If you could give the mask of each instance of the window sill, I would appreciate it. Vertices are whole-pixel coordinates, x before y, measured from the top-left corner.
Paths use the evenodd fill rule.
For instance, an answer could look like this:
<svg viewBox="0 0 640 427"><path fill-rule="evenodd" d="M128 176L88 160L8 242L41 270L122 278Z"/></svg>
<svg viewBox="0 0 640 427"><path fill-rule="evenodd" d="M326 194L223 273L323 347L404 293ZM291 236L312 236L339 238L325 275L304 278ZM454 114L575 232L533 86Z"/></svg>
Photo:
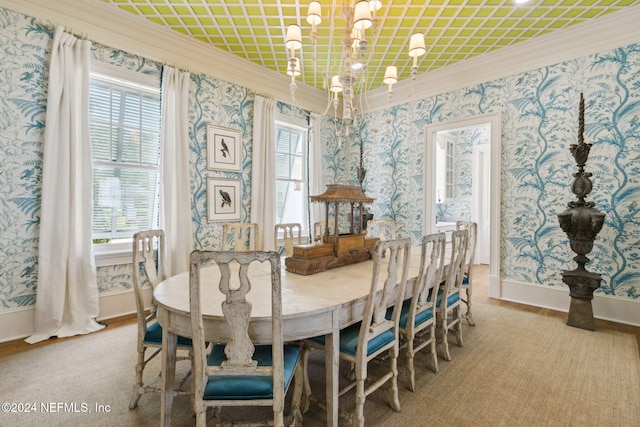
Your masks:
<svg viewBox="0 0 640 427"><path fill-rule="evenodd" d="M94 258L96 267L102 267L115 265L128 264L132 264L132 251L131 242L125 245L121 244L102 244L94 245Z"/></svg>

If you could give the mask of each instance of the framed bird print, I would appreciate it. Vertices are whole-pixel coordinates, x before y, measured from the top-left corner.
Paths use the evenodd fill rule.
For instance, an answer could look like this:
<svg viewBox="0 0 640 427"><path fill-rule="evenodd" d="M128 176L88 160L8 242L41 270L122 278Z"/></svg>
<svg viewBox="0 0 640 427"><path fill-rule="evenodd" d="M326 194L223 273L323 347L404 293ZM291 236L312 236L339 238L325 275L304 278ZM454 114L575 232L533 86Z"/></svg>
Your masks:
<svg viewBox="0 0 640 427"><path fill-rule="evenodd" d="M219 170L237 172L241 172L242 150L242 140L241 131L233 129L220 127L213 125L207 125L207 168L211 170Z"/></svg>
<svg viewBox="0 0 640 427"><path fill-rule="evenodd" d="M209 222L224 221L241 221L242 196L241 191L241 179L215 178L208 178L207 183L207 216Z"/></svg>

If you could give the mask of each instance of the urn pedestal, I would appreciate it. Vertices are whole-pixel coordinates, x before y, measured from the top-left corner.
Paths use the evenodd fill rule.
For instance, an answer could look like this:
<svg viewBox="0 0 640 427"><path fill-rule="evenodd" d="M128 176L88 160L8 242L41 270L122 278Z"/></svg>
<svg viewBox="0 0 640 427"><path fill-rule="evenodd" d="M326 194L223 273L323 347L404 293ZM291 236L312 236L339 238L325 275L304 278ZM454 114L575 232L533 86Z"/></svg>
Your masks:
<svg viewBox="0 0 640 427"><path fill-rule="evenodd" d="M575 270L565 270L562 274L562 281L569 286L571 299L567 325L589 330L595 330L595 323L592 306L593 293L601 284L601 275L587 271L585 265L590 261L586 256L593 248L593 244L604 223L605 215L597 210L594 202L586 202L585 198L592 191L591 174L584 170L592 144L585 144L583 139L584 123L584 101L581 93L580 103L578 144L571 144L570 150L578 166L578 171L573 174L574 178L571 188L572 192L577 196L577 200L568 203L568 208L558 215L559 224L570 240L571 249L578 255L572 259L579 265Z"/></svg>

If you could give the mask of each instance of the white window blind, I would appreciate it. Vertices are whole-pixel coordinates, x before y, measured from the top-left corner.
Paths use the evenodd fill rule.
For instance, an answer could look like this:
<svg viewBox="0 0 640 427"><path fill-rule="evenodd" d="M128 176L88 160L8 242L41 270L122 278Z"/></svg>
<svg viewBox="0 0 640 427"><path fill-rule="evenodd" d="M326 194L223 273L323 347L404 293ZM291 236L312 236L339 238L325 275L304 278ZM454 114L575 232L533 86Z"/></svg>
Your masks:
<svg viewBox="0 0 640 427"><path fill-rule="evenodd" d="M93 162L93 237L95 242L102 243L122 238L131 238L136 231L157 228L158 224L159 200L160 124L160 103L159 78L102 66L94 67L92 63L89 102L89 115Z"/></svg>
<svg viewBox="0 0 640 427"><path fill-rule="evenodd" d="M307 206L306 165L306 152L307 130L301 127L278 121L276 125L276 223L300 223L306 229Z"/></svg>

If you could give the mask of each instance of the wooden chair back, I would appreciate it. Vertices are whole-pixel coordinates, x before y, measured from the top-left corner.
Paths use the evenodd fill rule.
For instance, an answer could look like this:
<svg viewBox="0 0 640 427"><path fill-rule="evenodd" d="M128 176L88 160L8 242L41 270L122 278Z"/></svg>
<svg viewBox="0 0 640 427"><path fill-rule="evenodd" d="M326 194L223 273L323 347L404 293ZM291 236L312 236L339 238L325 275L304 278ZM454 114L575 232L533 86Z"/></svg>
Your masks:
<svg viewBox="0 0 640 427"><path fill-rule="evenodd" d="M456 221L456 230L467 230L469 234L468 238L467 247L465 258L463 265L463 272L467 279L467 284L471 285L474 259L477 242L477 223L468 221Z"/></svg>
<svg viewBox="0 0 640 427"><path fill-rule="evenodd" d="M331 235L333 232L331 226L327 227L327 222L323 221L318 221L320 222L315 222L313 228L313 240L315 241L320 240L318 241L323 241L325 237L325 235Z"/></svg>
<svg viewBox="0 0 640 427"><path fill-rule="evenodd" d="M367 356L367 343L372 339L393 328L396 338L398 334L399 319L408 273L411 242L409 238L395 240L379 241L376 245L373 257L374 263L370 290L363 315L362 324L359 337L356 359L366 360L375 357L372 355ZM392 306L397 307L393 312L391 319L386 319L387 309ZM388 262L382 262L384 253L388 253ZM386 271L382 271L382 266L386 266ZM398 346L397 339L395 345Z"/></svg>
<svg viewBox="0 0 640 427"><path fill-rule="evenodd" d="M274 417L279 419L281 424L285 398L284 381L284 354L282 324L282 292L280 280L280 257L276 251L252 251L246 252L224 251L204 251L194 250L190 257L190 302L191 322L194 356L195 406L199 425L206 418L206 406L257 406L272 405L274 409ZM230 339L223 345L226 361L214 366L209 366L202 314L202 267L208 264L219 269L220 281L214 285L216 290L223 293L225 297L222 308L229 330ZM252 305L248 296L258 286L271 286L272 343L271 347L273 363L269 366L258 366L253 357L257 346L252 342L249 331L249 321L252 311ZM273 384L273 398L269 399L232 398L216 400L202 400L209 376L230 376L271 377ZM268 283L251 283L248 274L250 265L255 262L266 262L270 264L270 279Z"/></svg>
<svg viewBox="0 0 640 427"><path fill-rule="evenodd" d="M451 232L451 255L448 266L445 271L442 300L460 292L460 289L464 275L464 263L466 259L466 254L468 246L469 233L468 230L456 230ZM446 309L447 304L441 304L441 309L444 305Z"/></svg>
<svg viewBox="0 0 640 427"><path fill-rule="evenodd" d="M407 326L414 325L416 316L427 310L431 309L435 313L436 308L435 305L438 288L443 279L446 265L445 261L446 233L436 233L423 236L421 240L421 249L420 268L415 287L412 296Z"/></svg>
<svg viewBox="0 0 640 427"><path fill-rule="evenodd" d="M397 238L396 227L396 223L394 220L384 219L379 220L372 220L368 221L369 235L373 237L378 237L382 240L392 240Z"/></svg>
<svg viewBox="0 0 640 427"><path fill-rule="evenodd" d="M165 274L163 269L165 245L165 235L163 230L149 230L135 233L133 237L133 265L132 280L137 312L139 341L140 344L147 331L147 324L155 319L155 304L152 300L152 309L149 315L145 315L145 305L141 287L148 283L153 290L161 281L165 279Z"/></svg>
<svg viewBox="0 0 640 427"><path fill-rule="evenodd" d="M238 252L243 251L250 251L259 250L259 229L258 224L254 223L223 223L222 248L223 251L234 251Z"/></svg>
<svg viewBox="0 0 640 427"><path fill-rule="evenodd" d="M298 223L284 223L282 224L276 224L274 228L274 246L277 250L281 247L284 247L284 254L290 257L293 253L293 246L296 244L302 244L302 226ZM284 245L280 245L279 235L281 230L282 232Z"/></svg>

